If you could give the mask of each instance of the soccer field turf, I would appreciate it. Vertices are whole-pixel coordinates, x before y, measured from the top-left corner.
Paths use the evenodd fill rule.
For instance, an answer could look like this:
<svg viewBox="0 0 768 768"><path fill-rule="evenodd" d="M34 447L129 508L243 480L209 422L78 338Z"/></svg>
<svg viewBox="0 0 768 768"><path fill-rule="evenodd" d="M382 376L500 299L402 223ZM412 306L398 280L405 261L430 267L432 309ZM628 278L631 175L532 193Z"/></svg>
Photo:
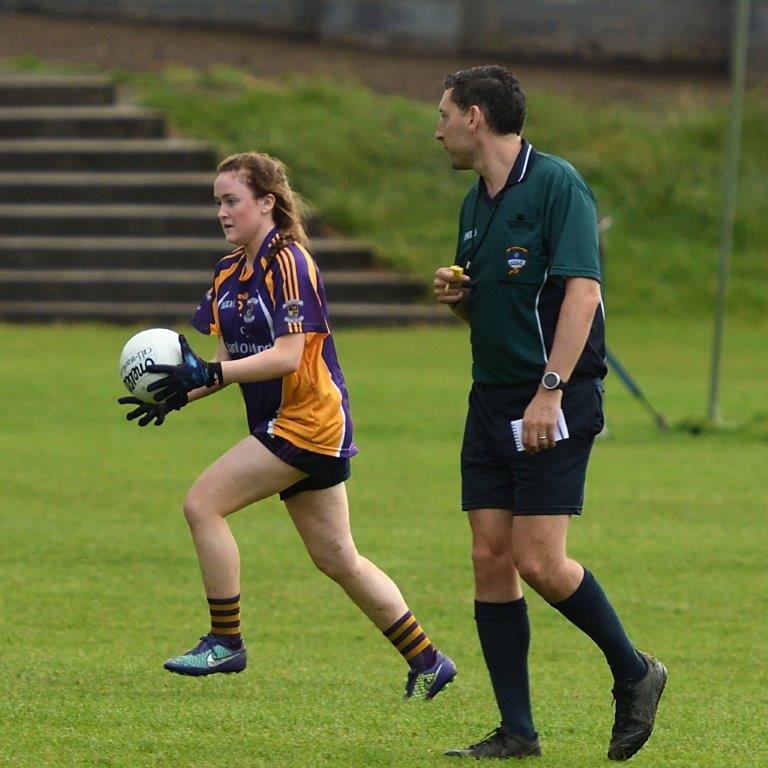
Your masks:
<svg viewBox="0 0 768 768"><path fill-rule="evenodd" d="M116 370L120 348L135 329L91 326L5 326L0 427L2 494L0 582L5 679L0 698L0 765L16 768L267 766L448 766L441 750L474 742L498 723L475 632L468 527L458 504L458 456L469 377L468 343L462 328L342 332L336 338L350 390L359 452L348 487L357 546L396 580L432 639L460 666L457 681L429 705L402 702L406 665L334 584L314 570L280 504L272 499L230 518L242 554L244 627L251 663L244 674L195 679L173 676L162 670L162 660L192 646L207 629L207 610L181 505L187 487L203 468L245 433L238 393L230 390L172 415L161 429L128 424L115 400L124 393ZM766 766L766 587L765 544L768 462L766 328L741 324L728 325L722 393L726 430L695 435L678 429L663 435L614 374L605 381L608 434L595 445L583 518L572 522L571 552L598 576L639 647L661 657L671 672L653 738L631 764L656 768ZM608 764L605 754L613 715L608 668L591 642L528 590L532 627L531 670L534 711L545 753L536 766L578 768ZM673 425L706 412L710 324L617 319L609 325L609 345L653 403ZM198 352L211 353L210 340L188 333Z"/></svg>

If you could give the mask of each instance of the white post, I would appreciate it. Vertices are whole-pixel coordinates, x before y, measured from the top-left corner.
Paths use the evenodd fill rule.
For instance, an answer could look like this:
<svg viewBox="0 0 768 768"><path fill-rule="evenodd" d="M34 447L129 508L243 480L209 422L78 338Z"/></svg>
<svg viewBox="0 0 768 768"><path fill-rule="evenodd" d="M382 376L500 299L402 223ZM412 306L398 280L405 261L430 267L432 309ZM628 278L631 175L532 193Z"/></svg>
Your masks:
<svg viewBox="0 0 768 768"><path fill-rule="evenodd" d="M723 216L722 214L717 294L708 415L709 423L721 424L719 400L719 386L726 307L726 297L732 247L740 153L745 79L748 44L748 28L750 13L750 0L736 0L736 16L733 35L731 66L731 106L725 163Z"/></svg>

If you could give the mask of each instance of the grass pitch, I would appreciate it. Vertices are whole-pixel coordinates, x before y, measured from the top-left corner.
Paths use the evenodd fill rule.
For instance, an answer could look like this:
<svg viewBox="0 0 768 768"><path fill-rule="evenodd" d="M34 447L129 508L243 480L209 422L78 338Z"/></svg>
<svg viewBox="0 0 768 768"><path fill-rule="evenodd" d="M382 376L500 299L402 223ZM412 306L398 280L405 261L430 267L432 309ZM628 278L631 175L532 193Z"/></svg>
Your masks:
<svg viewBox="0 0 768 768"><path fill-rule="evenodd" d="M468 529L458 506L458 452L469 377L467 340L461 328L342 332L336 337L351 393L359 453L349 487L357 546L395 578L433 640L457 661L457 681L430 705L409 705L400 700L406 667L380 635L331 582L314 570L279 502L267 501L231 518L243 559L244 625L251 665L242 675L187 679L163 671L162 660L192 646L207 629L207 613L192 547L180 510L185 490L200 470L245 433L238 393L228 391L172 416L160 429L127 424L115 399L122 394L116 367L119 350L133 329L90 326L3 326L4 354L0 408L2 498L0 571L4 678L0 700L0 765L18 767L200 768L224 763L252 767L446 765L441 750L479 739L497 721L474 629ZM606 380L608 433L594 448L584 518L573 522L570 550L600 578L638 645L662 658L671 671L655 734L632 765L681 768L765 765L766 668L763 660L766 607L765 531L768 412L764 397L766 327L733 323L728 329L722 403L728 428L695 435L680 429L662 435L615 375ZM533 634L531 664L535 714L545 753L536 766L580 768L608 764L605 754L612 717L609 673L597 648L529 591ZM673 424L700 418L706 409L710 325L625 320L610 324L612 348L652 401ZM209 341L195 335L194 347L207 354Z"/></svg>

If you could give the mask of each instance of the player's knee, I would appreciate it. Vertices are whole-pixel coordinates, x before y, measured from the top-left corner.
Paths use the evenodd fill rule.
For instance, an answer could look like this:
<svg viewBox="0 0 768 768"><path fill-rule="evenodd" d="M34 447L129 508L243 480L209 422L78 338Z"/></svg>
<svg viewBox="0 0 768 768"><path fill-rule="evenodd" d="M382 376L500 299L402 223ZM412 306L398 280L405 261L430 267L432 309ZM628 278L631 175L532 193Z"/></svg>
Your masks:
<svg viewBox="0 0 768 768"><path fill-rule="evenodd" d="M191 528L196 525L204 522L212 517L216 513L212 506L205 501L201 494L197 493L193 489L187 495L184 502L183 511L184 517Z"/></svg>
<svg viewBox="0 0 768 768"><path fill-rule="evenodd" d="M339 547L318 552L310 553L314 564L319 571L334 581L342 584L356 577L359 570L359 558L356 553L350 553Z"/></svg>
<svg viewBox="0 0 768 768"><path fill-rule="evenodd" d="M520 557L516 562L516 566L522 580L539 593L548 593L558 582L560 573L556 563L551 562L549 559L530 554Z"/></svg>
<svg viewBox="0 0 768 768"><path fill-rule="evenodd" d="M196 498L190 494L185 499L183 507L183 514L189 526L192 527L201 520L203 513L202 509Z"/></svg>
<svg viewBox="0 0 768 768"><path fill-rule="evenodd" d="M501 542L497 543L490 541L476 542L473 544L472 553L472 561L476 574L507 572L513 567L513 563L509 549Z"/></svg>

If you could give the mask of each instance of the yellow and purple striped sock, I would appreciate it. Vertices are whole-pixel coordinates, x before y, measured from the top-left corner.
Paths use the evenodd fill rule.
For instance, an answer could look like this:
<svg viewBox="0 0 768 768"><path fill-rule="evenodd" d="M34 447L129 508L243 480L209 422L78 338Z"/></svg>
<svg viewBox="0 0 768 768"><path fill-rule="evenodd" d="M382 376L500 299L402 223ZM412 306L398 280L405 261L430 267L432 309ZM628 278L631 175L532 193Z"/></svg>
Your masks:
<svg viewBox="0 0 768 768"><path fill-rule="evenodd" d="M421 672L433 666L436 660L436 650L419 623L409 610L404 615L388 628L382 632L401 654L412 668Z"/></svg>
<svg viewBox="0 0 768 768"><path fill-rule="evenodd" d="M232 647L237 647L241 644L240 621L240 594L230 598L208 598L208 602L211 621L211 633L223 639L226 644Z"/></svg>

